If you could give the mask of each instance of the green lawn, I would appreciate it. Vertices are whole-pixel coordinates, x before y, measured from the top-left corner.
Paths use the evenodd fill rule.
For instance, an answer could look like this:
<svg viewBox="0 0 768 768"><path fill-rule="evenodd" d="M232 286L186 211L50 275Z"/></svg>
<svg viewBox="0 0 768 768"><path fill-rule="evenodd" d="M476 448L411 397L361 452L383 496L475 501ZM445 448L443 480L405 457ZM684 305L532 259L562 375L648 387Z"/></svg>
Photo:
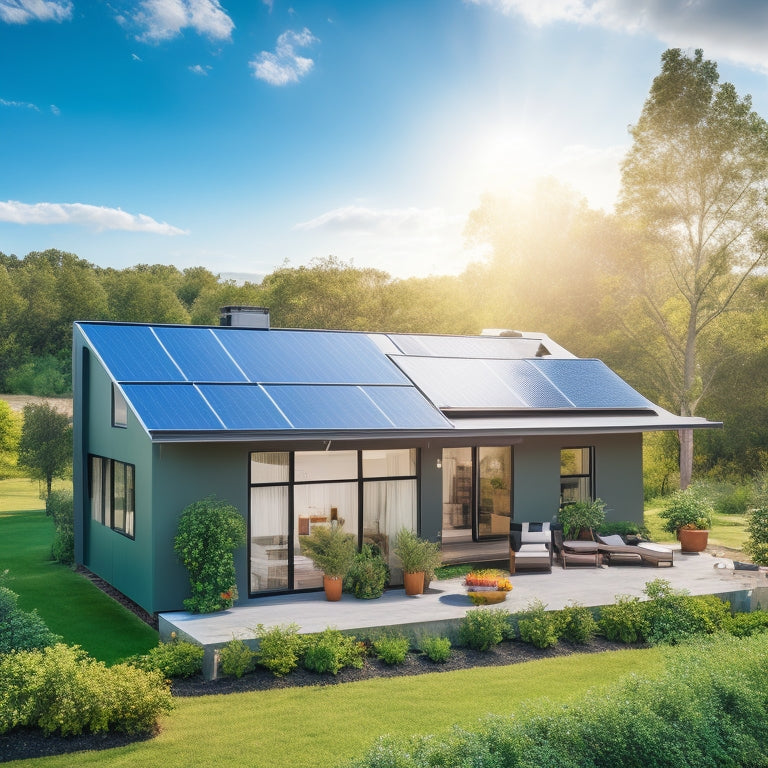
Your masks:
<svg viewBox="0 0 768 768"><path fill-rule="evenodd" d="M96 658L111 663L130 655L142 652L157 644L157 633L70 568L53 562L49 557L53 530L53 523L40 508L42 502L37 498L37 511L29 511L29 499L24 497L18 480L0 482L0 497L2 504L0 515L0 571L8 570L10 579L7 585L20 596L19 603L24 610L36 609L52 630L63 637L65 642L80 645ZM18 512L9 510L9 500L26 502ZM27 484L27 491L32 485L37 495L37 483Z"/></svg>
<svg viewBox="0 0 768 768"><path fill-rule="evenodd" d="M547 697L560 704L584 698L588 690L637 670L652 676L662 666L662 650L642 649L556 658L504 667L493 667L327 686L178 699L175 711L162 720L162 731L155 739L116 749L16 762L14 766L33 765L37 768L98 766L102 768L154 768L165 765L211 768L240 764L252 768L329 768L364 753L380 734L440 733L455 724L469 726L488 713L513 713L522 702Z"/></svg>

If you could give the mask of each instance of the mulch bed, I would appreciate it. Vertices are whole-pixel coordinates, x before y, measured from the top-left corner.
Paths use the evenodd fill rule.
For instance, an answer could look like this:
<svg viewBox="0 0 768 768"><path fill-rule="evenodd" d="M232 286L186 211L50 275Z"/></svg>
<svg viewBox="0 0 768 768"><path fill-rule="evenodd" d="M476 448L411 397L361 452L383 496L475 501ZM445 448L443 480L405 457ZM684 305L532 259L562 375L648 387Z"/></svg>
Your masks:
<svg viewBox="0 0 768 768"><path fill-rule="evenodd" d="M403 665L389 666L376 659L367 658L362 669L343 669L336 675L323 675L299 669L281 678L262 668L245 675L241 679L228 678L206 681L201 677L172 681L172 695L179 697L199 696L268 690L301 686L333 685L377 678L451 671L491 666L504 666L540 659L583 653L593 653L631 647L598 637L587 645L577 645L562 641L552 648L541 649L519 642L505 642L485 652L454 648L448 661L442 664L432 662L421 654L410 653ZM43 735L40 731L32 729L18 729L0 736L0 763L25 758L34 758L86 750L110 749L152 738L154 734L130 735L117 733L97 734L64 737Z"/></svg>

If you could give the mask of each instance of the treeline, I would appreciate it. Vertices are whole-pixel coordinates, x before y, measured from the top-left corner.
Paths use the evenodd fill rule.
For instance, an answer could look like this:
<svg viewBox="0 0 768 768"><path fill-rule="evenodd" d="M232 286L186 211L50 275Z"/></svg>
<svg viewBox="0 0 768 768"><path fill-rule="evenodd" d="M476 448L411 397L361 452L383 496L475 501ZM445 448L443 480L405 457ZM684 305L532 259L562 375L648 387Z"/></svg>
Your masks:
<svg viewBox="0 0 768 768"><path fill-rule="evenodd" d="M647 397L676 413L680 406L665 383L663 341L630 291L636 254L630 234L616 218L589 209L584 200L554 182L544 182L527 197L517 199L485 198L470 217L465 234L472 242L486 245L489 256L455 276L397 279L382 270L356 267L331 257L296 267L286 263L257 283L237 284L199 266L182 270L166 265L140 265L120 270L99 267L70 253L53 250L30 253L22 258L0 254L0 391L41 395L66 395L71 389L70 358L73 320L107 320L164 323L218 324L220 306L253 305L269 307L272 326L474 335L484 328L506 328L544 332L578 356L601 358ZM696 433L695 474L722 477L752 475L765 469L768 455L768 314L765 303L768 277L749 276L738 300L712 329L699 354L717 370L701 387L698 415L725 422L726 429ZM655 473L658 487L673 485L677 459L676 436L664 432L647 442L646 475ZM677 308L668 307L672 319Z"/></svg>

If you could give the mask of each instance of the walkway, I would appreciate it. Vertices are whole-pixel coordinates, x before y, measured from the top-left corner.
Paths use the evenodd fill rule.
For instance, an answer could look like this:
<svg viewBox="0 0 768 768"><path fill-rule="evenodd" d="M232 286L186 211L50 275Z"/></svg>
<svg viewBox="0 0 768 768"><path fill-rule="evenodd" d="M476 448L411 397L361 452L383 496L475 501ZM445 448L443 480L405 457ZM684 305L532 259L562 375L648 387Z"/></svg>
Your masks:
<svg viewBox="0 0 768 768"><path fill-rule="evenodd" d="M414 635L427 632L451 633L471 606L460 578L433 582L426 594L408 598L402 589L388 589L381 599L361 601L346 593L337 604L326 601L322 592L259 598L221 613L203 615L178 612L160 614L159 621L161 639L168 640L172 632L206 647L206 675L213 676L213 652L233 638L251 639L258 624L269 626L291 623L299 625L301 632L317 632L329 627L366 634L389 627ZM553 611L573 602L592 607L611 604L619 594L642 596L646 582L656 578L667 579L675 589L684 589L693 594L715 594L730 601L736 610L751 610L768 605L768 579L765 572L735 571L717 564L731 565L731 561L706 554L682 554L677 550L673 567L648 567L630 565L595 568L579 566L564 570L555 564L551 573L521 573L511 577L514 587L503 606L512 613L523 611L533 599L541 599Z"/></svg>

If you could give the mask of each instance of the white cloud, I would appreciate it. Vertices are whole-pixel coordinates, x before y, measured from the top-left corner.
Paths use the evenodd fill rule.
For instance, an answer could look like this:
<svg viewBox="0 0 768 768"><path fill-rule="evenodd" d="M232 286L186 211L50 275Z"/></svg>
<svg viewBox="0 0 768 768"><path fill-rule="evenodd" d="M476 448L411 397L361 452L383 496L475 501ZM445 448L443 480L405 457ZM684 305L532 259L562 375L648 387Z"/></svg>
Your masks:
<svg viewBox="0 0 768 768"><path fill-rule="evenodd" d="M45 21L62 22L68 20L72 17L73 7L71 0L0 0L0 21L12 24L25 24L32 21Z"/></svg>
<svg viewBox="0 0 768 768"><path fill-rule="evenodd" d="M765 42L768 25L768 3L762 0L645 0L641 3L637 0L466 0L474 4L490 6L507 15L520 15L533 25L542 26L556 22L565 22L596 26L632 33L644 32L652 35L670 46L703 48L707 57L715 59L724 58L741 65L768 72L768 47Z"/></svg>
<svg viewBox="0 0 768 768"><path fill-rule="evenodd" d="M314 64L312 59L300 56L295 49L307 47L318 41L311 33L309 29L305 28L299 33L289 30L279 36L274 53L263 51L253 60L248 64L253 70L253 76L266 82L271 85L282 86L297 82L311 70Z"/></svg>
<svg viewBox="0 0 768 768"><path fill-rule="evenodd" d="M18 108L27 109L31 109L38 112L40 111L36 104L25 102L12 101L0 98L0 107Z"/></svg>
<svg viewBox="0 0 768 768"><path fill-rule="evenodd" d="M26 225L73 225L82 226L99 231L108 230L117 230L167 235L181 235L189 232L159 221L143 214L131 214L118 209L78 203L46 203L26 204L16 201L0 202L0 221Z"/></svg>
<svg viewBox="0 0 768 768"><path fill-rule="evenodd" d="M142 0L132 21L144 30L138 39L149 42L158 42L176 37L188 28L211 39L229 40L235 24L217 0Z"/></svg>
<svg viewBox="0 0 768 768"><path fill-rule="evenodd" d="M132 53L131 56L134 61L142 62L142 60L136 53Z"/></svg>
<svg viewBox="0 0 768 768"><path fill-rule="evenodd" d="M211 65L204 65L197 64L188 67L189 71L197 75L203 76L207 76L209 71L211 70Z"/></svg>
<svg viewBox="0 0 768 768"><path fill-rule="evenodd" d="M397 209L376 209L354 205L350 205L328 211L308 221L297 224L295 228L301 230L314 230L321 229L338 232L349 232L379 234L406 234L418 232L423 234L444 227L447 217L440 208L422 209L413 207Z"/></svg>
<svg viewBox="0 0 768 768"><path fill-rule="evenodd" d="M56 105L52 104L50 106L50 110L52 114L56 116L60 116L61 112L60 108Z"/></svg>

